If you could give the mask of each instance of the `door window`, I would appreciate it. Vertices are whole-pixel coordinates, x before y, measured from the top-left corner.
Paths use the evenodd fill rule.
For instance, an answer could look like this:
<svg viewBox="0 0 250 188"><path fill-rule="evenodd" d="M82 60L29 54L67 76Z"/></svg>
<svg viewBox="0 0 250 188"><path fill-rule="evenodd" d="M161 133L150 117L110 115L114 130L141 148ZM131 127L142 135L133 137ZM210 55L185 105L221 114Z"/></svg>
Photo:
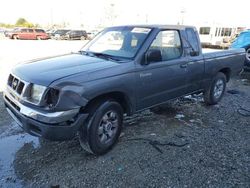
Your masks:
<svg viewBox="0 0 250 188"><path fill-rule="evenodd" d="M210 33L211 28L209 27L201 27L199 33L202 35L209 35Z"/></svg>
<svg viewBox="0 0 250 188"><path fill-rule="evenodd" d="M28 29L29 34L30 33L33 33L33 29Z"/></svg>
<svg viewBox="0 0 250 188"><path fill-rule="evenodd" d="M21 29L21 32L24 33L28 32L28 30L26 29Z"/></svg>
<svg viewBox="0 0 250 188"><path fill-rule="evenodd" d="M163 31L160 31L155 39L152 43L149 49L157 49L161 51L162 59L162 61L165 61L179 58L182 54L182 49L180 37L178 31L174 30L167 30Z"/></svg>

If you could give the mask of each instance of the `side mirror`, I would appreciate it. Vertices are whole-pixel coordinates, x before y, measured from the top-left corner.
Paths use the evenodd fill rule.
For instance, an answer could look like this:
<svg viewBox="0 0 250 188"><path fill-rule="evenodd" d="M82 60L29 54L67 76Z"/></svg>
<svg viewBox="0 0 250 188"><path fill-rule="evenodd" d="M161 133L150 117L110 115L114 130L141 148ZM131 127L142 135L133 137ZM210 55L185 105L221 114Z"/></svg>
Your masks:
<svg viewBox="0 0 250 188"><path fill-rule="evenodd" d="M198 56L199 54L199 52L197 51L191 51L190 54L190 56Z"/></svg>
<svg viewBox="0 0 250 188"><path fill-rule="evenodd" d="M158 62L162 61L162 57L161 52L159 49L150 49L146 54L146 56L144 64L148 64L154 62Z"/></svg>

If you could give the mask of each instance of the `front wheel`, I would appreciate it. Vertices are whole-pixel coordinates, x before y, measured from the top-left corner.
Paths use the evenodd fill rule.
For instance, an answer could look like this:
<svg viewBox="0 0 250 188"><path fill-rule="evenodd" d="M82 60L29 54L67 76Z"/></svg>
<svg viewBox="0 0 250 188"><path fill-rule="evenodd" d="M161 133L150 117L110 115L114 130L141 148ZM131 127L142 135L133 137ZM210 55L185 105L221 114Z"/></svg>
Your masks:
<svg viewBox="0 0 250 188"><path fill-rule="evenodd" d="M20 38L16 35L13 35L13 39L16 40Z"/></svg>
<svg viewBox="0 0 250 188"><path fill-rule="evenodd" d="M86 40L86 37L82 36L81 35L80 40Z"/></svg>
<svg viewBox="0 0 250 188"><path fill-rule="evenodd" d="M213 105L218 103L222 98L224 94L226 86L226 77L224 73L219 72L215 77L208 88L206 90L204 93L204 100L207 105Z"/></svg>
<svg viewBox="0 0 250 188"><path fill-rule="evenodd" d="M115 145L118 140L121 131L123 119L123 110L120 104L114 101L105 101L105 102L95 105L89 110L89 116L86 123L83 124L79 131L79 137L80 143L83 149L90 153L97 155L103 154L107 152Z"/></svg>

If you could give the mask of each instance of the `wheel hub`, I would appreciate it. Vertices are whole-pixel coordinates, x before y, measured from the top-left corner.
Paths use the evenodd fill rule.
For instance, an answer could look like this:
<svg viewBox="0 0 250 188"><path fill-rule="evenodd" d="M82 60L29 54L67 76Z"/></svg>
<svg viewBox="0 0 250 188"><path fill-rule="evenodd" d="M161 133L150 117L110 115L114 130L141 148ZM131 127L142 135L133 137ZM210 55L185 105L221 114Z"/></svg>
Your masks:
<svg viewBox="0 0 250 188"><path fill-rule="evenodd" d="M214 88L214 97L217 98L218 98L222 95L224 87L224 84L222 80L217 80L217 81Z"/></svg>
<svg viewBox="0 0 250 188"><path fill-rule="evenodd" d="M98 131L99 141L104 144L105 144L112 140L115 136L116 130L117 132L118 122L118 116L115 111L110 111L106 113L105 113L102 118L99 125Z"/></svg>
<svg viewBox="0 0 250 188"><path fill-rule="evenodd" d="M108 122L104 127L105 132L106 131L110 131L112 127L112 123L110 122Z"/></svg>

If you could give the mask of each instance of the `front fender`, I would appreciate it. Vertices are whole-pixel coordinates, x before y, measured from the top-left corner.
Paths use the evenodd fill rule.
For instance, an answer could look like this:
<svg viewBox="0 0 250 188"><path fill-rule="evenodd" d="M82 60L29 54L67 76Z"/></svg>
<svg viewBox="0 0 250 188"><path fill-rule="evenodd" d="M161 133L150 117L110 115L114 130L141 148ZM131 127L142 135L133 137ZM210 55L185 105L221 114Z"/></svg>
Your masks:
<svg viewBox="0 0 250 188"><path fill-rule="evenodd" d="M83 107L88 103L88 99L86 99L83 95L84 91L85 91L83 86L79 84L74 83L70 83L66 82L68 83L63 83L55 86L53 87L59 91L58 101L55 107L58 110L65 110Z"/></svg>

